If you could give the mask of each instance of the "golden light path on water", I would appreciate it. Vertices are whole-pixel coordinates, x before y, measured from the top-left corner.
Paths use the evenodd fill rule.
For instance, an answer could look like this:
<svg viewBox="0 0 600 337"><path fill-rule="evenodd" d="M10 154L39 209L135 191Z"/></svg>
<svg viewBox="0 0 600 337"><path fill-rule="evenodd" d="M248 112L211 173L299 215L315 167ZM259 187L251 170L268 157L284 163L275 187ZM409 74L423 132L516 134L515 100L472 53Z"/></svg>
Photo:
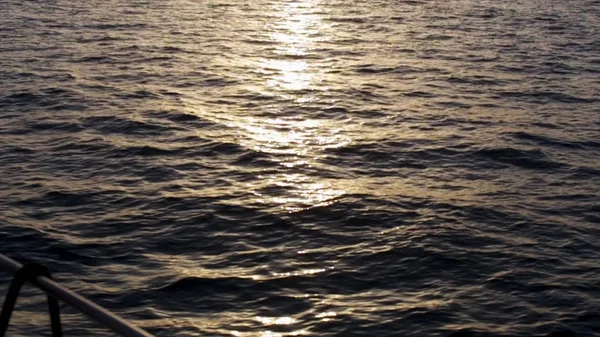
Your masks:
<svg viewBox="0 0 600 337"><path fill-rule="evenodd" d="M273 25L273 30L270 34L272 40L277 42L276 54L292 59L281 60L263 59L258 65L263 71L276 70L275 75L264 83L271 90L282 97L292 99L299 105L303 104L304 99L302 95L288 97L299 91L311 88L317 77L319 70L306 59L301 58L310 53L318 36L324 38L320 31L324 25L319 16L314 13L318 3L314 1L276 3L272 8L273 14L278 14ZM342 146L350 142L349 138L339 135L340 127L321 119L304 119L285 120L277 118L264 121L257 127L257 123L240 125L252 135L247 145L259 151L270 152L283 151L290 155L288 159L280 163L283 167L292 168L298 165L311 165L310 160L320 155L320 151L329 148ZM284 188L293 192L282 196L271 197L267 202L274 202L289 210L296 210L298 204L311 205L320 205L344 193L344 190L336 189L328 183L319 181L305 174L297 172L291 173L284 171L279 174L259 177L269 185Z"/></svg>
<svg viewBox="0 0 600 337"><path fill-rule="evenodd" d="M351 142L348 138L340 135L340 128L321 120L304 118L288 120L280 118L274 118L266 120L249 120L238 125L250 136L245 138L244 145L259 151L270 153L284 153L287 158L279 164L284 168L280 173L258 176L268 186L275 186L288 190L285 195L271 197L257 193L260 198L267 198L266 202L279 204L284 208L292 211L298 209L297 205L322 205L346 192L335 188L326 182L316 180L300 171L288 172L296 166L312 165L310 161L319 156L324 149L341 146ZM277 4L272 8L273 14L278 13L278 21L274 23L275 30L271 32L271 39L277 42L277 54L292 58L288 60L261 60L258 66L262 71L275 70L275 76L265 81L268 89L285 98L292 99L298 104L303 104L303 95L288 97L298 91L309 89L316 79L317 71L309 61L301 58L309 53L314 43L314 37L323 24L318 16L312 13L316 4L312 1ZM255 321L260 323L265 327L260 336L283 336L283 334L272 331L270 327L295 324L296 320L289 316L275 317L256 316ZM284 274L274 274L273 277L286 277L304 274L318 274L326 269L307 269ZM306 330L297 330L284 334L288 336L308 335ZM245 334L232 330L233 336L244 336ZM320 319L328 319L328 315Z"/></svg>
<svg viewBox="0 0 600 337"><path fill-rule="evenodd" d="M319 29L323 24L319 17L315 14L311 14L310 11L314 5L312 2L302 2L298 3L285 3L281 9L276 6L273 10L280 13L279 17L280 21L275 23L274 27L275 31L271 33L271 39L277 42L277 54L285 56L292 57L292 60L262 60L260 67L267 69L276 69L280 74L267 82L269 87L280 88L286 90L301 90L309 88L315 76L315 71L307 61L300 59L293 59L294 56L306 56L314 44L314 35L318 35Z"/></svg>
<svg viewBox="0 0 600 337"><path fill-rule="evenodd" d="M262 153L277 155L280 168L276 173L270 172L258 175L256 181L248 182L246 188L257 196L256 202L270 205L275 204L287 211L295 211L305 208L323 205L346 192L343 188L337 188L321 178L304 173L302 168L313 168L316 159L324 155L323 150L344 146L350 143L351 139L343 130L348 127L343 122L319 118L311 118L305 113L294 114L294 109L302 109L304 105L313 103L321 98L306 94L314 88L324 68L308 57L317 42L328 39L324 32L330 32L331 27L322 21L318 13L318 1L303 1L302 2L272 3L268 15L271 21L265 23L263 28L269 41L274 42L274 50L261 57L241 57L235 61L240 68L248 67L255 76L248 79L246 89L272 97L276 97L286 102L283 106L260 106L260 117L246 111L212 111L208 108L196 107L196 113L234 130L233 135L238 143L251 150ZM272 189L285 190L285 193L270 194L260 191Z"/></svg>
<svg viewBox="0 0 600 337"><path fill-rule="evenodd" d="M300 2L273 3L268 16L274 21L265 23L265 28L271 41L276 42L275 49L272 54L250 60L241 58L238 62L244 66L251 65L255 73L261 75L254 78L248 86L251 90L280 98L286 102L286 107L265 107L259 116L241 111L210 111L210 108L197 107L196 113L233 131L231 136L246 149L272 155L278 159L278 168L275 173L270 170L258 175L256 181L248 182L246 187L255 195L258 203L279 205L280 209L291 212L312 207L325 205L346 192L341 181L338 187L331 182L305 172L317 164L317 159L323 157L325 150L347 145L352 141L345 131L347 127L343 121L336 121L323 118L311 118L306 114L288 114L280 109L297 109L317 98L305 95L316 83L323 69L308 57L317 39L328 39L320 30L327 26L319 17L316 0ZM229 331L234 336L294 336L307 335L308 331L302 329L281 333L277 327L296 324L297 320L290 316L270 317L247 312L242 315L265 327L258 332ZM160 255L147 256L170 267L177 275L188 277L215 277L215 270L201 268L202 261L186 259L180 256L176 258ZM290 272L255 275L252 269L230 269L220 271L223 277L243 277L261 280L320 274L334 267L322 268L299 268ZM334 311L314 312L315 320L329 321L337 315ZM266 189L284 190L285 193L261 192ZM261 82L257 84L257 77Z"/></svg>

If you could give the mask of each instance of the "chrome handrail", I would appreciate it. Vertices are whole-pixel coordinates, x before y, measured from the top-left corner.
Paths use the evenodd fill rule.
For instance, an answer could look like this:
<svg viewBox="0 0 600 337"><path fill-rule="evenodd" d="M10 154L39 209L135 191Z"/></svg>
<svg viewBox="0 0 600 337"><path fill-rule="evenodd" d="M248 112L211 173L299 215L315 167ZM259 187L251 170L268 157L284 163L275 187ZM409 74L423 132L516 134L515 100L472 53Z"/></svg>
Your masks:
<svg viewBox="0 0 600 337"><path fill-rule="evenodd" d="M115 314L70 290L49 278L45 276L37 276L32 284L51 296L68 304L99 323L125 337L154 337L142 329L137 327ZM10 272L14 275L24 266L12 259L0 253L0 268Z"/></svg>

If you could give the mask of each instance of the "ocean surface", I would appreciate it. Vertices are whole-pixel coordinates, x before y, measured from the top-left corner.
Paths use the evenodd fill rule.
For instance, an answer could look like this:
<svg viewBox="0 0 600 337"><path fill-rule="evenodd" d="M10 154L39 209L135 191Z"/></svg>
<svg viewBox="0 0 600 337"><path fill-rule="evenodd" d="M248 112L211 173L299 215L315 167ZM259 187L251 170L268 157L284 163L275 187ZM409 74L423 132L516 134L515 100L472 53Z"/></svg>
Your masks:
<svg viewBox="0 0 600 337"><path fill-rule="evenodd" d="M50 267L56 279L158 336L232 336L255 337L312 336L600 336L600 1L596 0L247 0L31 0L0 0L0 251L20 261L39 261ZM11 325L11 336L50 336L44 298L33 288L26 288ZM65 336L112 335L108 331L64 306ZM4 296L11 275L0 273L0 296Z"/></svg>

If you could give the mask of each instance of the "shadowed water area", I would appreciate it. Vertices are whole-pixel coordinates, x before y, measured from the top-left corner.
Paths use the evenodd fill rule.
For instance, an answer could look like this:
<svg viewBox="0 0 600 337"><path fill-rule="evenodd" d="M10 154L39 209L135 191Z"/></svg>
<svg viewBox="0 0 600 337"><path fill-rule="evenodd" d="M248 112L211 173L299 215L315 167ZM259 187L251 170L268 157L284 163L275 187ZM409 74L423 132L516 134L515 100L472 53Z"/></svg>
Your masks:
<svg viewBox="0 0 600 337"><path fill-rule="evenodd" d="M37 260L49 266L58 280L159 336L592 336L600 334L600 2L596 0L547 1L529 0L384 0L129 1L121 0L28 1L0 0L0 251L22 261ZM44 300L35 289L28 289L11 324L12 336L49 335ZM111 335L65 306L65 335ZM3 295L10 277L2 272L0 282Z"/></svg>

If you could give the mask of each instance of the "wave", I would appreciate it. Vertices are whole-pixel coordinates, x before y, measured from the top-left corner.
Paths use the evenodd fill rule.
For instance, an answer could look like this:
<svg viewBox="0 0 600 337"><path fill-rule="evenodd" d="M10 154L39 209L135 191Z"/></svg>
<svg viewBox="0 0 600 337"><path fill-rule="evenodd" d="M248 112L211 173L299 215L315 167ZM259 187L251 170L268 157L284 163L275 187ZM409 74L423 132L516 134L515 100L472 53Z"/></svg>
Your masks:
<svg viewBox="0 0 600 337"><path fill-rule="evenodd" d="M589 149L600 148L600 142L596 141L571 141L554 138L548 136L520 131L519 132L511 133L510 135L518 139L530 141L542 146L557 147L561 147L577 149Z"/></svg>
<svg viewBox="0 0 600 337"><path fill-rule="evenodd" d="M559 92L549 91L545 92L541 91L535 92L536 91L530 92L504 91L499 93L499 97L504 98L511 98L520 99L537 103L559 102L562 103L574 103L587 104L597 102L597 100L593 98L579 97Z"/></svg>
<svg viewBox="0 0 600 337"><path fill-rule="evenodd" d="M372 169L378 167L383 168L387 167L402 168L424 169L430 167L437 167L450 164L459 167L470 165L475 171L479 167L489 168L489 164L495 163L500 164L508 164L512 166L528 169L545 170L553 170L568 167L568 164L553 160L540 150L529 150L506 147L486 147L480 148L470 147L465 149L440 147L432 147L421 150L410 149L418 145L410 142L385 142L374 144L355 144L339 148L326 150L331 153L335 153L335 157L324 159L332 164L354 167L359 167L359 162Z"/></svg>

